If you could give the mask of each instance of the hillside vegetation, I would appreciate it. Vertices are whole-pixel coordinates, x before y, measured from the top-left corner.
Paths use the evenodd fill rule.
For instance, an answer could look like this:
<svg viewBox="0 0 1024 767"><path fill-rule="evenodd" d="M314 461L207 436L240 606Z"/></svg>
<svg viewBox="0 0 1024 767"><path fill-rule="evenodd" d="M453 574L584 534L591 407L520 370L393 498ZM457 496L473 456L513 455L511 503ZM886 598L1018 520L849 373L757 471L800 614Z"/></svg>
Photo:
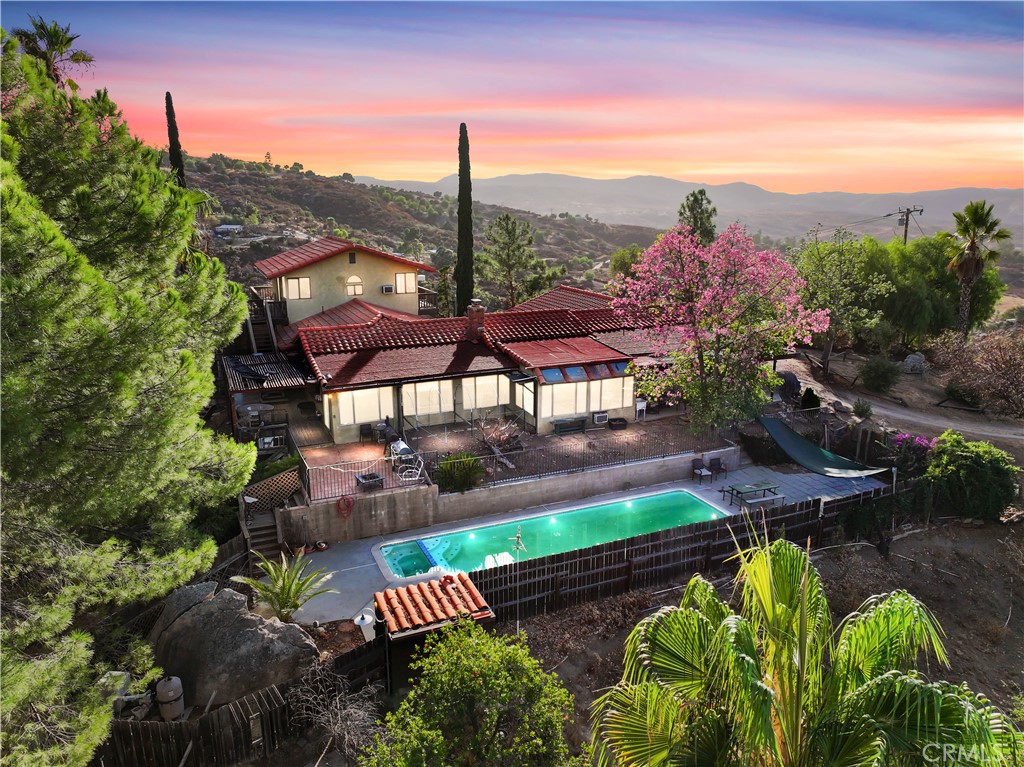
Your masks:
<svg viewBox="0 0 1024 767"><path fill-rule="evenodd" d="M439 247L456 249L456 198L452 196L401 191L320 176L297 169L275 172L268 165L238 161L216 155L207 160L189 160L188 185L213 197L208 224L242 223L247 235L263 235L265 239L236 238L234 243L213 237L210 250L224 261L232 278L251 285L261 279L251 264L302 242L302 235L319 236L341 228L347 237L380 249L429 259L427 252ZM474 232L478 251L485 247L484 226L503 212L529 222L536 230L535 248L539 256L553 265L565 265L569 271L563 283L579 287L600 289L606 278L611 253L634 242L647 248L659 233L655 228L610 224L567 214L543 215L474 202Z"/></svg>

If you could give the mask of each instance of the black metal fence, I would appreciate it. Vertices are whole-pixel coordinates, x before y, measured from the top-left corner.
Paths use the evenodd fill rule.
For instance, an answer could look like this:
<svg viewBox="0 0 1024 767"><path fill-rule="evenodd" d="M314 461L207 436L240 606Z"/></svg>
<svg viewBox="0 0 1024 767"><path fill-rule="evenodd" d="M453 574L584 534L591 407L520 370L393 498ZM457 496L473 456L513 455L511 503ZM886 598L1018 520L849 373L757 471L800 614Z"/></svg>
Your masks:
<svg viewBox="0 0 1024 767"><path fill-rule="evenodd" d="M751 544L755 535L763 536L766 530L771 539L783 537L802 545L810 539L813 547L827 545L841 533L841 514L845 508L893 494L890 486L844 498L831 500L811 499L780 507L771 507L748 517L731 517L683 526L587 548L470 573L470 577L501 621L558 610L645 587L686 581L696 572L706 573L732 566L729 561L738 549ZM897 488L900 493L909 486Z"/></svg>

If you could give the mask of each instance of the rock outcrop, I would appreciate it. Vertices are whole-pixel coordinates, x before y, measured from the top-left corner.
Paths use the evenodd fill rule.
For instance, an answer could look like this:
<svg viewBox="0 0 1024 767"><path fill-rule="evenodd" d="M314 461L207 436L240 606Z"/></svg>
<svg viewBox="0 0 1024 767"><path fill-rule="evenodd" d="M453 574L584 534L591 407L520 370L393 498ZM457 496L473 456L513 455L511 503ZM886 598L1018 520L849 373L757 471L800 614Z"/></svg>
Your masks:
<svg viewBox="0 0 1024 767"><path fill-rule="evenodd" d="M156 661L167 675L179 677L182 681L186 705L205 705L216 691L215 703L226 703L273 684L285 683L299 678L306 667L318 659L318 652L314 643L299 626L261 617L249 611L245 597L229 588L213 594L199 587L183 587L170 596L164 614L173 613L173 619L157 621L161 631L151 632Z"/></svg>

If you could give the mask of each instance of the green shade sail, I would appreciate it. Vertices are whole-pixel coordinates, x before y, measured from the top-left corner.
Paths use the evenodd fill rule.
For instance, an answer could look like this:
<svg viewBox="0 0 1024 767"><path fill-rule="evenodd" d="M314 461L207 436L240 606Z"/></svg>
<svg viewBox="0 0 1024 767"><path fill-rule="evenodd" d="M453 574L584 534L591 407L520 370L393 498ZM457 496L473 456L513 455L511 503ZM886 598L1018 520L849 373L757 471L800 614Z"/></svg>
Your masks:
<svg viewBox="0 0 1024 767"><path fill-rule="evenodd" d="M872 468L847 459L821 448L804 438L780 420L772 418L759 417L758 421L762 424L779 446L793 461L812 472L831 477L848 478L864 477L888 471L888 468Z"/></svg>

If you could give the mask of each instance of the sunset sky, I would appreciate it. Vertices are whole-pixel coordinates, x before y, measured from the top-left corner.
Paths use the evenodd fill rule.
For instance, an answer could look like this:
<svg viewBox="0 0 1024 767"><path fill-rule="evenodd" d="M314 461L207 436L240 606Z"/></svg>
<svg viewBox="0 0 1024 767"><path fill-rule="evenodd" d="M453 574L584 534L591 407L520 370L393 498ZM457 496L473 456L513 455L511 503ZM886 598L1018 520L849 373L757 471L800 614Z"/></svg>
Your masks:
<svg viewBox="0 0 1024 767"><path fill-rule="evenodd" d="M1024 3L296 3L4 2L1 9L4 29L26 26L29 13L69 24L97 64L77 79L87 90L106 86L136 134L153 145L165 145L164 91L172 91L183 147L194 156L218 152L245 159L261 159L268 150L277 164L296 162L327 176L347 172L387 179L434 180L456 172L458 123L468 123L474 177L553 171L602 179L655 174L712 185L742 180L775 191L915 191L963 186L1024 187Z"/></svg>

